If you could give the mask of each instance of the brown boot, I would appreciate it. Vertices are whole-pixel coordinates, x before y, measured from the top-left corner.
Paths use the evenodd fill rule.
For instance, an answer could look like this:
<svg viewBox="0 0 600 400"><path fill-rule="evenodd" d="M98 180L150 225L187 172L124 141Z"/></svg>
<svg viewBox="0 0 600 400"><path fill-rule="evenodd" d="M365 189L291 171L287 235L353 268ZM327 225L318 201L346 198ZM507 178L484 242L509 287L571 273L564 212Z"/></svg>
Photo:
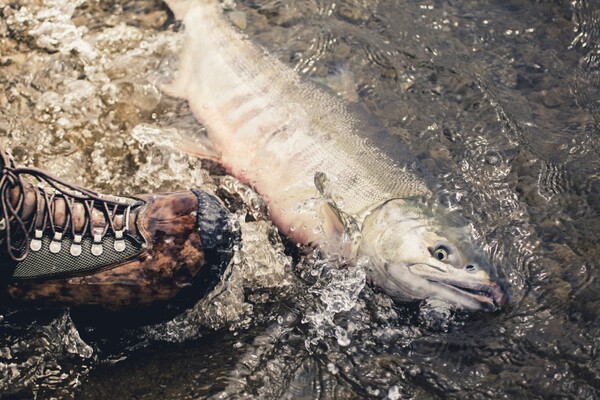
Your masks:
<svg viewBox="0 0 600 400"><path fill-rule="evenodd" d="M183 289L194 284L194 291L207 292L215 286L231 258L234 238L227 212L215 197L199 190L125 197L103 195L62 181L34 168L16 168L12 159L6 152L0 150L0 260L3 280L9 298L26 301L55 302L70 305L98 305L111 309L148 305L171 300ZM40 182L36 187L25 180L26 175Z"/></svg>

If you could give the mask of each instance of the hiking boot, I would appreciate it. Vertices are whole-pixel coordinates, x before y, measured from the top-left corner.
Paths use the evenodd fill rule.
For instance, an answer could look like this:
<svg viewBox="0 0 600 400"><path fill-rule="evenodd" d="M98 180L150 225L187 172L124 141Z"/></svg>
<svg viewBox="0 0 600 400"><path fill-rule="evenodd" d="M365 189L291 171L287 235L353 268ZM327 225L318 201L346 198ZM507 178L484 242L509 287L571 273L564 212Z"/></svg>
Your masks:
<svg viewBox="0 0 600 400"><path fill-rule="evenodd" d="M151 194L129 197L106 195L64 182L36 168L17 168L9 155L0 148L0 266L7 297L14 300L60 303L68 305L99 305L109 309L142 306L171 300L183 289L194 285L194 292L208 292L216 285L231 258L235 236L228 218L228 213L216 198L202 191L194 190L162 194ZM35 186L25 179L38 182Z"/></svg>

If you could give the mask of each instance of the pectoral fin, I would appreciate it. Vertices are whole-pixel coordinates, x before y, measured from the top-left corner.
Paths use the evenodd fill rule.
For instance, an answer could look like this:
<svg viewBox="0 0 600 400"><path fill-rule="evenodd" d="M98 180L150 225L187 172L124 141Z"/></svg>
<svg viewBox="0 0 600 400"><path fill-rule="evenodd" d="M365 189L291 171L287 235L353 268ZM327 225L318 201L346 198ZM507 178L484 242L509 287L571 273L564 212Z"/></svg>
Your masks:
<svg viewBox="0 0 600 400"><path fill-rule="evenodd" d="M337 199L335 195L335 190L332 183L325 173L321 172L316 172L314 176L314 182L315 186L323 198L337 207L336 205Z"/></svg>
<svg viewBox="0 0 600 400"><path fill-rule="evenodd" d="M323 219L323 228L327 237L339 237L344 245L344 254L346 258L353 258L356 253L361 237L361 230L356 220L349 214L343 211L338 205L339 198L335 193L335 188L324 172L316 172L314 179L316 188L326 201L321 208L321 215Z"/></svg>
<svg viewBox="0 0 600 400"><path fill-rule="evenodd" d="M321 216L323 220L323 229L325 233L328 237L337 236L341 236L346 232L346 228L342 219L338 211L332 204L328 203L324 203L321 208Z"/></svg>

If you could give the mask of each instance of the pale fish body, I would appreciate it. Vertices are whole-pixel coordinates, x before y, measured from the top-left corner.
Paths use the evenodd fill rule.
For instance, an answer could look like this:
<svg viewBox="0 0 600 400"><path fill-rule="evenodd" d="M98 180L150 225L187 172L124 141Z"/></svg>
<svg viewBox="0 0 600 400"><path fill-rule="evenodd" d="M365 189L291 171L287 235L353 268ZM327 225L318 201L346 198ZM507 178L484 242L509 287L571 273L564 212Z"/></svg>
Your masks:
<svg viewBox="0 0 600 400"><path fill-rule="evenodd" d="M388 156L377 144L379 127L343 101L309 81L302 79L292 70L240 33L223 17L221 9L215 1L195 1L167 1L177 17L183 19L186 37L177 77L167 90L172 94L187 100L197 119L205 126L220 163L234 176L253 187L262 195L269 207L271 217L281 231L297 242L320 246L327 251L333 251L340 240L339 214L351 215L360 227L367 217L376 214L383 208L409 207L402 200L431 194L426 183L410 170L412 159L408 157L404 165ZM429 297L446 289L424 290L429 281L421 276L411 280L418 281L415 290L380 280L396 279L396 275L412 275L404 264L403 274L389 274L384 270L396 265L395 260L381 260L377 244L387 222L381 221L376 224L370 223L370 232L363 231L363 236L374 242L361 244L360 248L373 259L372 279L395 297L408 299ZM426 246L411 258L432 257L436 241L442 243L446 238L437 234L424 237L435 242ZM417 228L440 225L423 220L416 224L394 226L402 231L398 238L406 234L414 236ZM491 281L486 271L464 272L459 279L475 278ZM473 309L480 308L476 300L462 304L453 294L448 300L455 305ZM315 185L315 175L325 175L329 185L319 193ZM328 192L328 206L314 206L316 199L323 199L323 191ZM434 258L435 271L448 269L447 265ZM426 218L417 209L409 219ZM482 290L471 297L493 292L495 288ZM464 270L465 264L452 268ZM187 150L202 153L200 149ZM488 297L499 298L497 293Z"/></svg>
<svg viewBox="0 0 600 400"><path fill-rule="evenodd" d="M189 10L185 18L187 42L182 56L180 74L173 92L188 100L195 115L207 129L208 135L220 154L220 162L235 176L254 187L265 199L270 209L271 216L282 232L303 243L321 243L325 238L314 228L323 222L311 213L297 212L302 201L319 196L314 183L315 172L324 172L335 189L335 195L342 198L344 212L360 216L391 198L401 198L426 194L429 190L423 182L386 156L365 137L365 132L373 132L373 126L356 116L343 101L301 78L291 69L253 44L222 18L218 7L204 4Z"/></svg>

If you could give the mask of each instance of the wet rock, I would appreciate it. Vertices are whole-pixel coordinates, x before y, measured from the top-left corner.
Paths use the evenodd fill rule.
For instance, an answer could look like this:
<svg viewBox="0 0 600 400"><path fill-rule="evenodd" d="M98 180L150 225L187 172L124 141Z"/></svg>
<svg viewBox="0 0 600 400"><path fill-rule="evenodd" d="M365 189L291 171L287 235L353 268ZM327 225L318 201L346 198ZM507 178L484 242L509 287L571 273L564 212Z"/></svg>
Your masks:
<svg viewBox="0 0 600 400"><path fill-rule="evenodd" d="M562 264L571 264L577 261L578 257L568 246L561 244L555 243L549 244L549 246L554 257L556 259Z"/></svg>
<svg viewBox="0 0 600 400"><path fill-rule="evenodd" d="M119 59L113 54L125 53L125 50L137 48L143 37L143 32L136 28L122 22L115 26L105 29L95 36L95 45L103 51L113 55L114 58Z"/></svg>
<svg viewBox="0 0 600 400"><path fill-rule="evenodd" d="M423 302L419 312L419 322L427 329L439 332L446 332L448 329L452 320L452 306L444 301L433 299L428 299Z"/></svg>
<svg viewBox="0 0 600 400"><path fill-rule="evenodd" d="M137 22L138 20L141 27L148 28L157 29L164 25L168 17L166 12L162 10L158 10L156 11L150 12L146 14L142 14L137 17Z"/></svg>
<svg viewBox="0 0 600 400"><path fill-rule="evenodd" d="M113 121L123 127L131 127L135 125L139 122L140 114L140 110L132 104L127 102L120 102L115 105L114 113L113 114L115 118Z"/></svg>
<svg viewBox="0 0 600 400"><path fill-rule="evenodd" d="M0 38L6 38L8 35L8 30L6 22L5 18L0 18Z"/></svg>
<svg viewBox="0 0 600 400"><path fill-rule="evenodd" d="M439 143L433 142L429 151L430 157L434 160L439 160L437 161L443 160L448 161L451 159L451 155L449 149L441 143Z"/></svg>
<svg viewBox="0 0 600 400"><path fill-rule="evenodd" d="M246 14L245 12L237 11L232 11L227 14L231 22L240 29L244 30L247 26L247 19Z"/></svg>
<svg viewBox="0 0 600 400"><path fill-rule="evenodd" d="M360 0L345 0L338 3L337 13L342 17L346 19L355 23L363 22L368 21L375 10L377 9L378 1Z"/></svg>

